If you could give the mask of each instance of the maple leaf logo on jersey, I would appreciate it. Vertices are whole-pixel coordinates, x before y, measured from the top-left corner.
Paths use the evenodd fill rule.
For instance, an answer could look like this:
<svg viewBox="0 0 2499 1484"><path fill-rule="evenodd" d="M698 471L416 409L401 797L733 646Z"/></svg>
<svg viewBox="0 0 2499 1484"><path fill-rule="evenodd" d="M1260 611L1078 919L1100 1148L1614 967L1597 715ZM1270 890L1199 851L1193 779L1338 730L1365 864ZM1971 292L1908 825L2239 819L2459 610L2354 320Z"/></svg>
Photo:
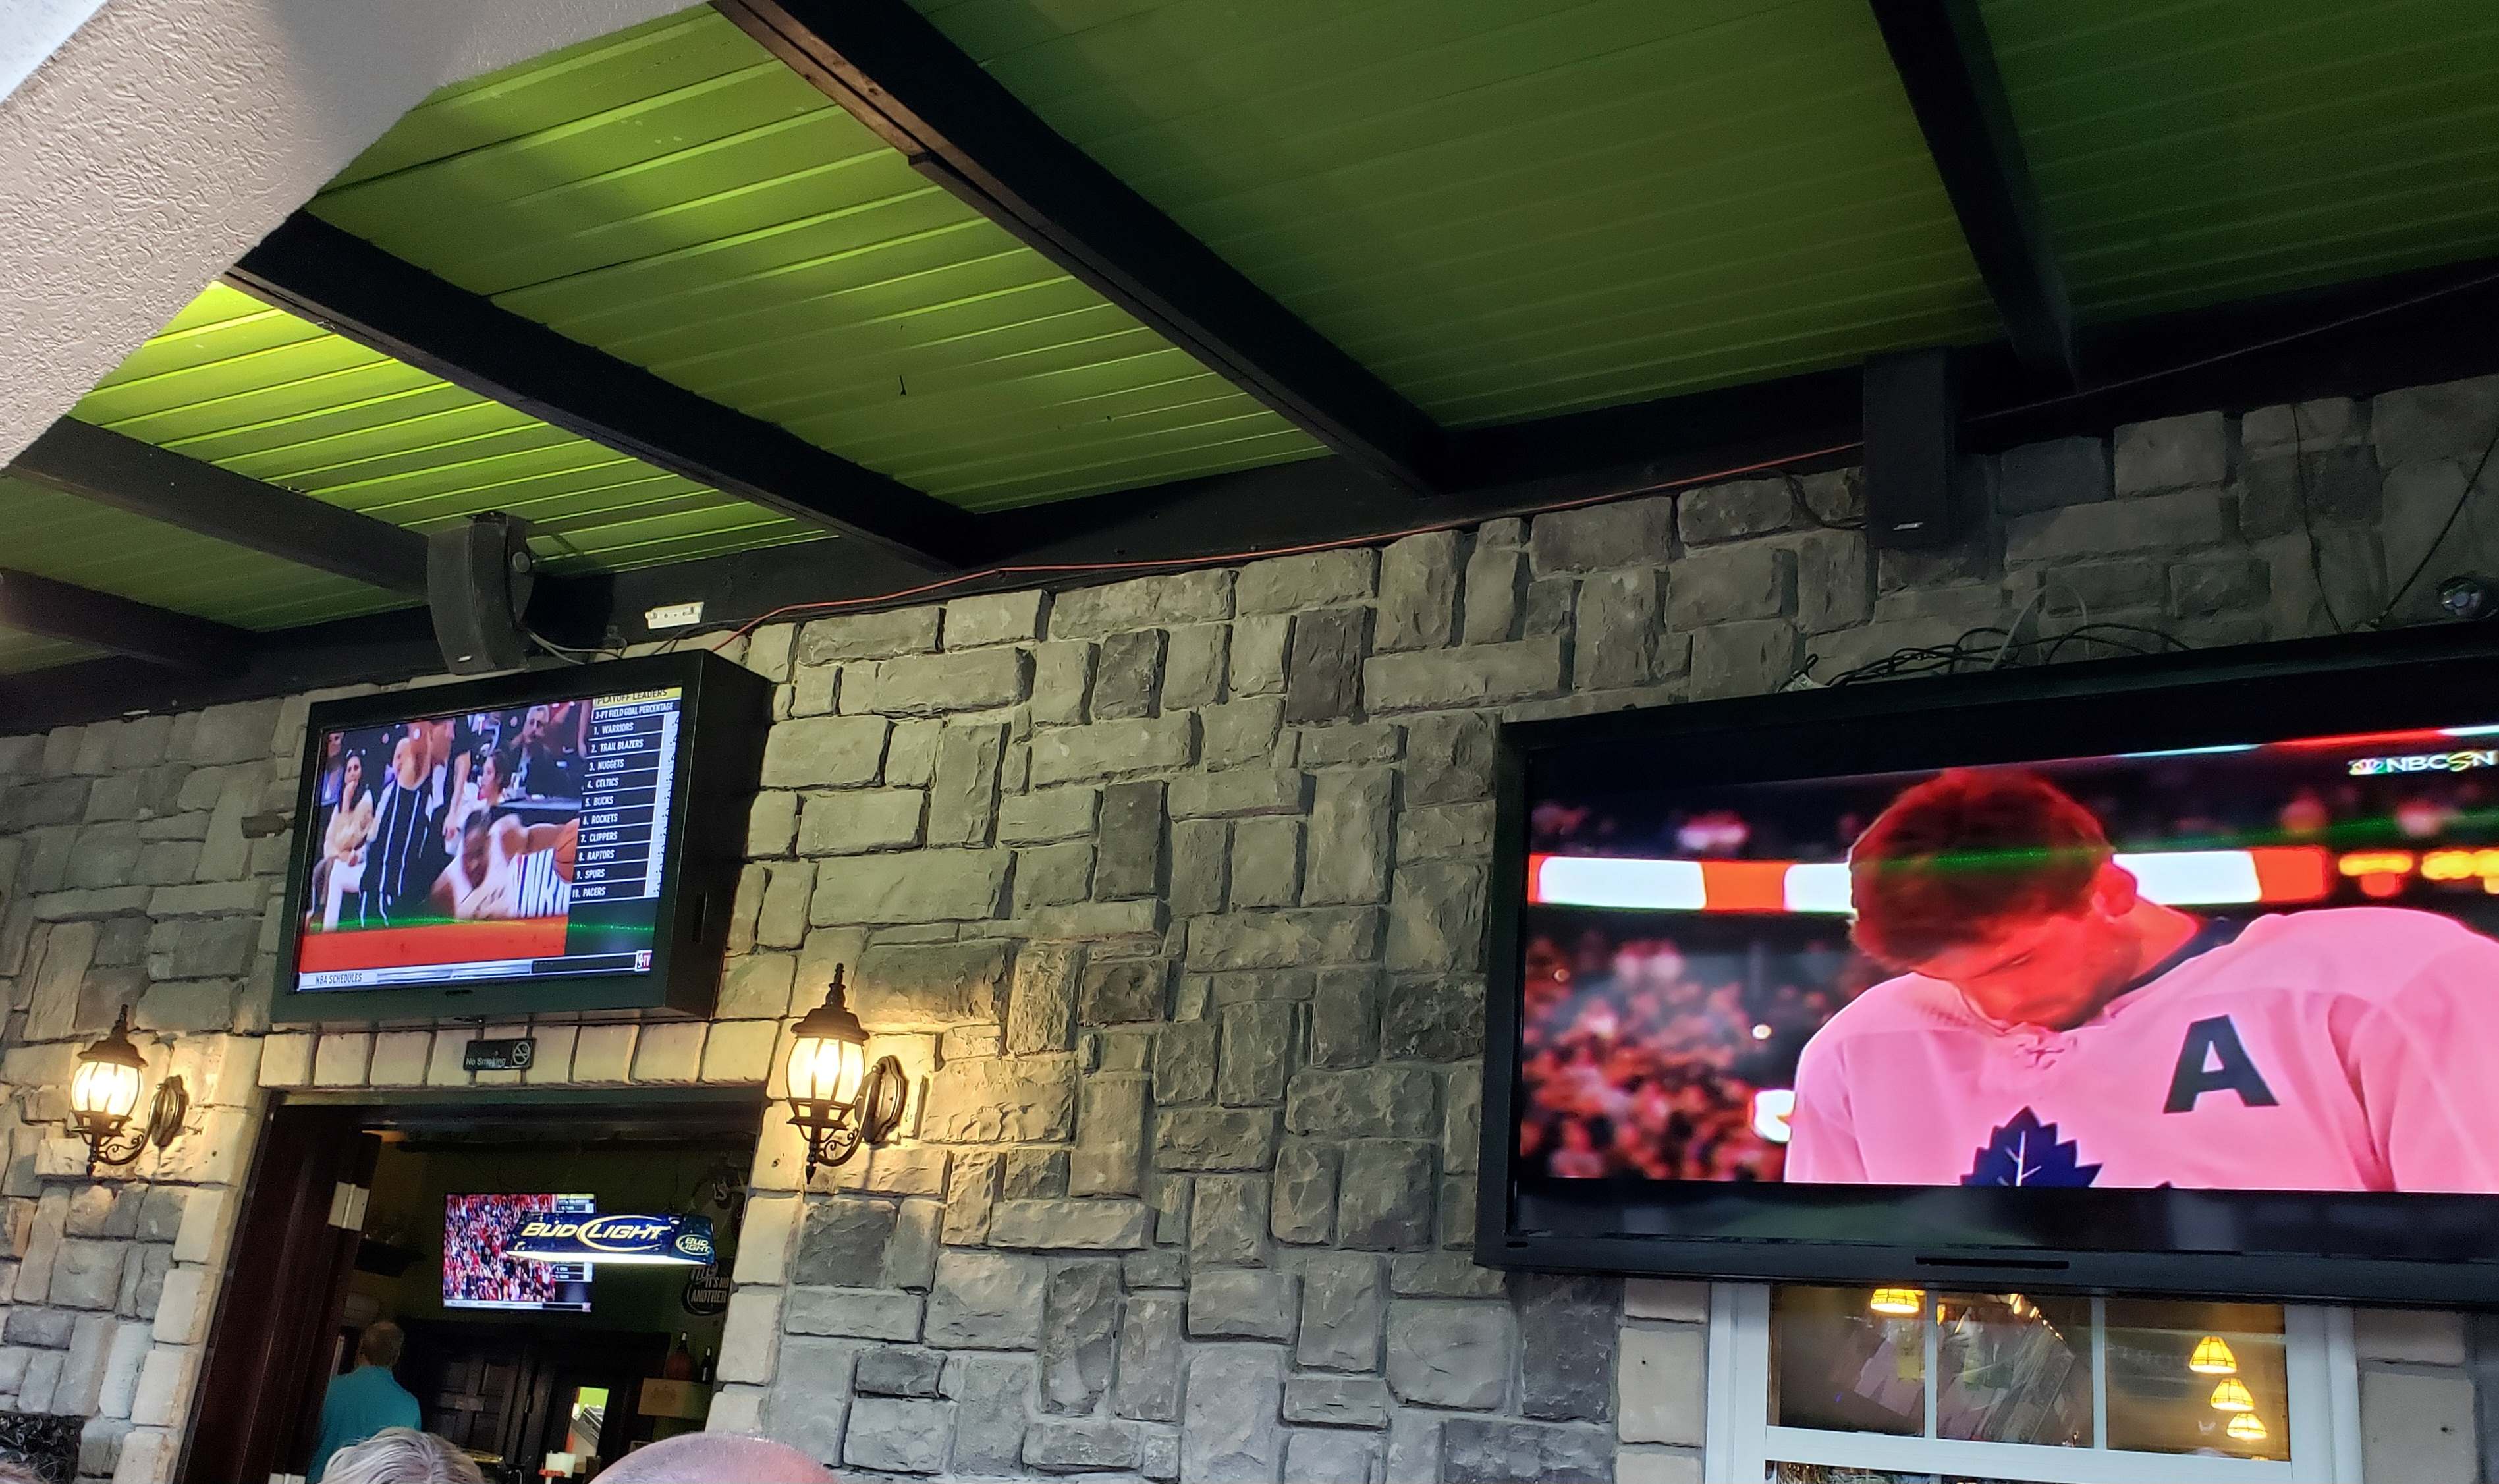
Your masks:
<svg viewBox="0 0 2499 1484"><path fill-rule="evenodd" d="M2087 1186L2093 1183L2102 1166L2079 1164L2076 1143L2058 1139L2058 1124L2041 1122L2027 1105L2007 1123L1995 1129L1987 1145L1976 1150L1972 1170L1960 1180L1964 1186Z"/></svg>

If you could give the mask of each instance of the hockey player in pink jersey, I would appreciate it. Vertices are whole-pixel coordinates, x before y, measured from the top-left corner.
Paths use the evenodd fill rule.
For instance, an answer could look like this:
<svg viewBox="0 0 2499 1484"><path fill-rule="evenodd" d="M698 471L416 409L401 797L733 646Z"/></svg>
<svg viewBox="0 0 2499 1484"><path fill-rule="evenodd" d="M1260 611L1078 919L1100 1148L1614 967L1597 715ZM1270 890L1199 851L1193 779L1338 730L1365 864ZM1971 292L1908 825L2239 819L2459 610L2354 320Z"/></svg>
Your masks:
<svg viewBox="0 0 2499 1484"><path fill-rule="evenodd" d="M2143 899L2093 815L2046 782L2017 769L1951 770L1902 792L1864 832L1849 855L1857 944L1899 975L1869 988L1815 1034L1801 1057L1785 1178L1825 1183L2157 1186L2262 1190L2499 1192L2499 945L2438 914L2392 908L2320 909L2234 923L2203 919Z"/></svg>

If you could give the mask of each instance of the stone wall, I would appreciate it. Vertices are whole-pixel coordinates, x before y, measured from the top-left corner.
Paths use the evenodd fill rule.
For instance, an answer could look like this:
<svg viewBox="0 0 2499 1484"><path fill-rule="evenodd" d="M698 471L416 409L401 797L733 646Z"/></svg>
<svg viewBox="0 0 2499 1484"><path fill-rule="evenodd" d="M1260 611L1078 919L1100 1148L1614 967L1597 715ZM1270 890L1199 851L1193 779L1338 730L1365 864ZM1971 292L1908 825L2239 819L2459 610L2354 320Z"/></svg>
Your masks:
<svg viewBox="0 0 2499 1484"><path fill-rule="evenodd" d="M861 1017L921 1081L900 1143L800 1190L794 1138L767 1117L724 1346L715 1425L781 1435L852 1473L982 1477L1081 1472L1211 1481L1698 1479L1707 1296L1696 1285L1501 1275L1472 1266L1493 728L1497 720L1759 692L1995 622L2123 621L2205 645L2301 634L2376 618L2437 532L2499 411L2499 380L2345 402L2178 418L1969 461L1970 535L1939 553L1868 553L1848 473L1748 481L1395 542L1049 594L1028 591L763 629L732 652L782 685L717 1019L489 1026L540 1038L530 1084L768 1083L789 1024L846 962ZM89 1416L87 1475L161 1479L186 1415L255 1109L273 1088L460 1086L466 1027L270 1032L264 1017L304 697L0 741L0 984L8 993L5 1199L16 1262L0 1264L0 1395L17 1409ZM2451 1316L2363 1316L2366 1415L2377 1477L2427 1476L2478 1448L2463 1329ZM71 1057L125 1003L197 1099L188 1137L127 1171L90 1181L60 1123ZM2499 563L2476 514L2393 611L2415 617L2440 576Z"/></svg>

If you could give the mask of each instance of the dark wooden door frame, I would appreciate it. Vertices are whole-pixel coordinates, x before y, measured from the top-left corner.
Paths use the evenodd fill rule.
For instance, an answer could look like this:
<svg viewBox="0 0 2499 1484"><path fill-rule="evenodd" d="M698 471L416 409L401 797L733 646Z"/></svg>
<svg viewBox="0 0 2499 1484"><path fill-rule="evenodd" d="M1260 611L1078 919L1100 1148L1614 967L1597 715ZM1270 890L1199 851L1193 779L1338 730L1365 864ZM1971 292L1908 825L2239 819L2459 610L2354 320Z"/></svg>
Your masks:
<svg viewBox="0 0 2499 1484"><path fill-rule="evenodd" d="M331 1369L332 1344L359 1238L357 1230L330 1224L341 1185L366 1186L379 1147L355 1109L274 1104L264 1116L242 1196L176 1477L196 1484L226 1484L302 1470L318 1429L318 1413Z"/></svg>
<svg viewBox="0 0 2499 1484"><path fill-rule="evenodd" d="M226 1484L302 1470L313 1441L360 1233L328 1224L340 1183L370 1188L380 1142L368 1130L401 1117L487 1121L609 1115L620 1125L667 1126L728 1114L741 1123L746 1110L765 1115L762 1086L741 1084L688 1088L591 1089L341 1090L274 1096L260 1123L229 1242L206 1348L174 1477L185 1484Z"/></svg>

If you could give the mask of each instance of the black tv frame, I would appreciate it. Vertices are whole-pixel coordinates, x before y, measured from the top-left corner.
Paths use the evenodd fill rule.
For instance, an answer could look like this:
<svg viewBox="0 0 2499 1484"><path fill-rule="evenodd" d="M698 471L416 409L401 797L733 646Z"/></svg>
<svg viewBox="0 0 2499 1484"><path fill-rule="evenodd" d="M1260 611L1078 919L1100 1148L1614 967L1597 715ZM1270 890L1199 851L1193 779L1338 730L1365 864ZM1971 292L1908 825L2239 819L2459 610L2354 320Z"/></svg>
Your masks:
<svg viewBox="0 0 2499 1484"><path fill-rule="evenodd" d="M771 681L706 651L695 651L535 670L472 682L390 692L314 704L308 711L289 860L284 925L271 1002L273 1023L504 1017L608 1011L661 1012L698 1017L709 1015L719 986L753 795L759 783L774 691ZM671 799L670 855L655 919L653 968L649 972L517 982L307 991L296 988L298 952L319 811L314 799L321 772L321 740L328 731L463 712L510 708L549 700L669 688L683 691L678 774Z"/></svg>
<svg viewBox="0 0 2499 1484"><path fill-rule="evenodd" d="M1694 768L1696 782L1760 781L2074 757L2499 721L2499 625L2454 625L2187 654L1856 685L1504 726L1499 732L1476 1258L1485 1266L1699 1278L2089 1293L2137 1293L2453 1307L2499 1305L2499 1196L2320 1192L1804 1185L1737 1182L1528 1180L1514 1167L1529 768ZM2079 1242L2077 1234L2095 1227L2125 1241ZM1520 1221L1522 1194L1539 1222Z"/></svg>

